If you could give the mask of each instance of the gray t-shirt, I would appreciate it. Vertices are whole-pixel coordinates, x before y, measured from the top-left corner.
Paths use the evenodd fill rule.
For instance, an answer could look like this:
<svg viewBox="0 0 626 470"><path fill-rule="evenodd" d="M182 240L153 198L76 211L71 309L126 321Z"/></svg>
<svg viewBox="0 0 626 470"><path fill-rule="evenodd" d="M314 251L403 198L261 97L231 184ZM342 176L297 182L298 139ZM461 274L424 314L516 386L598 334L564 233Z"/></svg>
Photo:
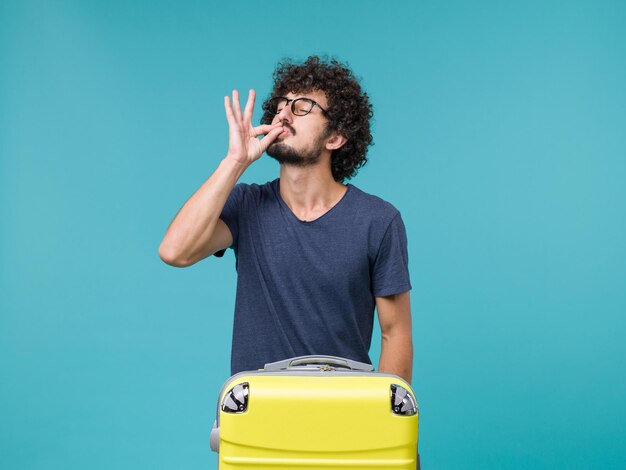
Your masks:
<svg viewBox="0 0 626 470"><path fill-rule="evenodd" d="M392 205L349 184L345 195L334 207L317 219L309 222L299 220L280 197L279 178L263 185L237 184L231 193L220 216L231 231L238 275L231 361L231 373L262 368L264 364L295 356L315 354L339 356L371 364L368 353L371 343L376 296L392 295L410 290L406 233L400 214ZM223 249L215 255L223 256Z"/></svg>

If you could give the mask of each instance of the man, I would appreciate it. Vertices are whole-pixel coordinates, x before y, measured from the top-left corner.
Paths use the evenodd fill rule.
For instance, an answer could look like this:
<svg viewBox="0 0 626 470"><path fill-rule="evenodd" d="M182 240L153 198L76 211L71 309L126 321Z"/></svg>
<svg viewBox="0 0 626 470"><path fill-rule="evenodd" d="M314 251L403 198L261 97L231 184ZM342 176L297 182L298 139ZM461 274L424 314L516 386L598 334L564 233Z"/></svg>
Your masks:
<svg viewBox="0 0 626 470"><path fill-rule="evenodd" d="M376 306L383 339L378 371L396 374L410 382L413 356L409 294L410 287L405 228L399 213L392 205L345 182L366 162L367 147L371 144L370 123L372 113L368 98L349 69L335 60L326 62L313 55L303 65L284 61L277 68L272 96L263 104L264 114L259 127L251 126L256 92L250 90L243 113L236 89L224 102L229 128L229 148L226 156L212 175L183 206L172 222L159 248L159 254L166 263L179 267L188 266L211 255L222 256L228 247L235 251L238 276L230 372L260 369L266 363L296 356L313 354L340 356L367 363ZM262 185L236 184L239 178L265 151L280 163L280 178Z"/></svg>

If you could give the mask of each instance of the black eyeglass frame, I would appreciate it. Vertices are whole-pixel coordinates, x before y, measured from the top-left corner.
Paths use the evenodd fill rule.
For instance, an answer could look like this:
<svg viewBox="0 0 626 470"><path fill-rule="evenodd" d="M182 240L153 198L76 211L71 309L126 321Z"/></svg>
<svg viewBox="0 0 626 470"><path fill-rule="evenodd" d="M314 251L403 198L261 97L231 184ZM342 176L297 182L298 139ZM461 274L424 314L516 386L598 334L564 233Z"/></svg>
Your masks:
<svg viewBox="0 0 626 470"><path fill-rule="evenodd" d="M280 113L280 111L274 112L272 109L272 102L276 100L286 100L285 106L288 106L291 102L291 111L294 115L299 116L305 116L309 114L313 110L314 106L318 106L322 112L326 115L329 113L318 103L310 98L302 97L294 99L290 99L286 97L279 96L277 97L273 97L268 101L268 105L267 110L271 113L276 115ZM310 109L304 114L297 114L295 111L295 103L302 100L309 102L312 104ZM274 106L273 108L277 110L279 106Z"/></svg>

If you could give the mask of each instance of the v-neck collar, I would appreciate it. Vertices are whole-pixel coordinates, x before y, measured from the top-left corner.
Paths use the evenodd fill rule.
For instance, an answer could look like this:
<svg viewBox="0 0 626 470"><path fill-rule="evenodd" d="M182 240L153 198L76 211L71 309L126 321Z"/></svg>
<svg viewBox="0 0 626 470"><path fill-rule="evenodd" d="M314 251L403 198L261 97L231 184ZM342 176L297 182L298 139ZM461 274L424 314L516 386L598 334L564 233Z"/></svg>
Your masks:
<svg viewBox="0 0 626 470"><path fill-rule="evenodd" d="M312 220L308 221L302 220L297 217L291 209L285 202L280 194L280 178L277 178L273 183L274 189L278 200L281 205L290 215L293 219L302 224L313 224L319 221L335 210L345 200L347 196L351 191L352 186L350 183L346 184L346 190L342 197L329 209L318 217Z"/></svg>

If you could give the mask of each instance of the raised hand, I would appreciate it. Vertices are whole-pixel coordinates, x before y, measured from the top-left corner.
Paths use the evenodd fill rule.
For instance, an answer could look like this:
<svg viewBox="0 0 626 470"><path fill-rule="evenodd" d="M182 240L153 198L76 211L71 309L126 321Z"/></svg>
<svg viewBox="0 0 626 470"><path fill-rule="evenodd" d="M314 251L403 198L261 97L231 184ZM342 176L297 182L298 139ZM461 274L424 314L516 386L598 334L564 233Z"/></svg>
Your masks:
<svg viewBox="0 0 626 470"><path fill-rule="evenodd" d="M283 130L282 124L278 123L271 125L261 125L253 128L251 123L254 108L255 96L255 90L249 90L248 100L242 116L239 98L239 94L237 90L233 90L232 99L232 106L228 95L224 99L225 110L229 126L229 149L226 157L234 160L242 164L249 165L260 157ZM261 140L256 137L264 135Z"/></svg>

